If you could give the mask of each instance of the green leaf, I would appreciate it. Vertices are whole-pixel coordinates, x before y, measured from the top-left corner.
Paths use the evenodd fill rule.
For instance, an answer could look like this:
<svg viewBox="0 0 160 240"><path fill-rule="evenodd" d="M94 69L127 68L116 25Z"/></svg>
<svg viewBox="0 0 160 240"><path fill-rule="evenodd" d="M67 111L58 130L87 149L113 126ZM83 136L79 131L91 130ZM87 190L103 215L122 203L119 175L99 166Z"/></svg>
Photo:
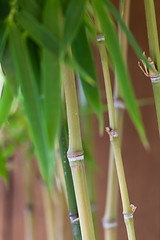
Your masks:
<svg viewBox="0 0 160 240"><path fill-rule="evenodd" d="M68 6L66 13L64 24L63 36L62 41L62 53L64 53L68 47L72 42L77 33L80 26L85 8L86 2L86 0L80 0L74 1L76 0L70 0Z"/></svg>
<svg viewBox="0 0 160 240"><path fill-rule="evenodd" d="M2 61L4 52L5 50L6 45L8 36L8 26L7 28L6 23L2 23L1 25L0 23L0 62Z"/></svg>
<svg viewBox="0 0 160 240"><path fill-rule="evenodd" d="M8 184L8 174L6 165L6 161L3 155L3 153L0 149L0 176L2 177L6 184Z"/></svg>
<svg viewBox="0 0 160 240"><path fill-rule="evenodd" d="M107 7L113 15L118 22L120 26L123 30L126 35L127 38L129 42L133 48L140 59L145 63L148 68L154 71L150 64L149 64L147 59L146 58L143 54L141 50L134 37L130 31L127 27L125 23L120 15L112 3L108 0L103 0L105 3Z"/></svg>
<svg viewBox="0 0 160 240"><path fill-rule="evenodd" d="M8 82L6 81L5 80L2 92L2 95L0 101L0 129L1 129L4 123L8 117L13 101L14 98L13 93Z"/></svg>
<svg viewBox="0 0 160 240"><path fill-rule="evenodd" d="M46 49L51 52L54 56L58 57L59 55L59 43L56 37L35 19L29 14L23 11L24 12L18 13L17 12L16 18L17 20L26 31L28 31L29 34L32 39L38 44L42 47ZM92 80L91 76L88 75L82 67L80 67L76 61L67 54L66 54L64 58L64 61L73 69L80 72L84 77L84 79L92 84L93 84L93 80Z"/></svg>
<svg viewBox="0 0 160 240"><path fill-rule="evenodd" d="M81 67L79 63L78 63L74 57L73 55L72 58L68 55L70 54L66 54L64 60L68 65L68 66L76 72L78 72L82 75L86 82L92 85L96 84L95 83L91 76L89 75L88 74L83 67Z"/></svg>
<svg viewBox="0 0 160 240"><path fill-rule="evenodd" d="M42 25L33 17L28 13L24 11L22 11L16 14L16 19L19 24L27 31L32 39L42 47L44 47L48 49L50 51L56 56L60 55L59 54L59 43L57 39Z"/></svg>
<svg viewBox="0 0 160 240"><path fill-rule="evenodd" d="M9 48L8 43L7 46L5 48L1 64L7 81L10 86L11 89L13 93L13 95L16 95L17 93L18 86L18 82L16 76L15 69L14 65L13 60L11 57L11 52Z"/></svg>
<svg viewBox="0 0 160 240"><path fill-rule="evenodd" d="M47 127L50 144L51 149L55 149L54 148L55 139L58 133L60 126L61 118L60 120L61 110L61 67L59 59L47 50L45 49L43 50L42 59L41 69L42 81L42 91L44 110L46 125ZM57 36L59 35L60 29L59 22L60 11L59 0L48 0L45 7L44 16L44 24L48 30Z"/></svg>
<svg viewBox="0 0 160 240"><path fill-rule="evenodd" d="M85 28L89 31L86 33L89 33L89 37L90 36L93 43L93 41L96 42L97 40L96 30L95 27L94 28L93 24L90 19L88 15L87 14L86 12L84 16L84 20Z"/></svg>
<svg viewBox="0 0 160 240"><path fill-rule="evenodd" d="M41 15L41 9L38 3L34 0L18 0L18 2L22 9L23 9L28 12L36 18L37 18L39 19Z"/></svg>
<svg viewBox="0 0 160 240"><path fill-rule="evenodd" d="M21 34L17 27L13 23L10 27L10 46L14 64L15 64L16 74L21 86L21 90L23 95L25 109L29 124L31 131L32 137L38 157L39 164L42 176L49 186L53 185L52 184L52 179L49 173L50 164L52 164L52 160L53 158L49 149L49 146L47 132L45 126L41 106L41 102L39 96L35 78L34 74L26 47L26 46L21 36Z"/></svg>
<svg viewBox="0 0 160 240"><path fill-rule="evenodd" d="M10 11L10 5L9 0L0 0L0 23L5 20L8 15Z"/></svg>
<svg viewBox="0 0 160 240"><path fill-rule="evenodd" d="M94 81L94 85L89 84L88 82L84 80L83 76L79 73L79 78L81 82L85 95L89 103L90 103L98 117L100 122L100 127L102 131L103 127L103 122L102 109L99 89L97 76L96 69L94 62L94 59L92 53L86 34L84 27L82 26L79 31L72 45L72 49L73 55L75 58L78 64L86 71L89 76L91 76Z"/></svg>
<svg viewBox="0 0 160 240"><path fill-rule="evenodd" d="M127 108L132 120L136 127L141 138L141 139L145 145L147 145L147 141L143 125L138 107L138 105L134 95L134 93L129 77L123 58L118 39L113 23L103 2L104 1L99 1L93 0L94 4L97 14L99 20L102 28L102 30L105 36L105 40L107 48L110 54L115 65L117 77L118 77L119 85L122 96L124 98L125 104Z"/></svg>

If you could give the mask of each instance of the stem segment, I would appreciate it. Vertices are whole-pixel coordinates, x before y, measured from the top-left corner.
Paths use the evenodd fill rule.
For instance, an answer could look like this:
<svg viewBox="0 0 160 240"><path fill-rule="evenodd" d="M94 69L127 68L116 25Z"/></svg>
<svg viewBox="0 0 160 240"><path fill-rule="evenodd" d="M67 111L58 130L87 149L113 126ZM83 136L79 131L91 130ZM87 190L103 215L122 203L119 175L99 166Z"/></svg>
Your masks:
<svg viewBox="0 0 160 240"><path fill-rule="evenodd" d="M154 1L152 0L144 0L146 17L147 27L148 36L149 44L150 55L158 71L159 73L160 71L160 51L159 47L158 34L156 20L156 16L155 12ZM152 81L152 84L155 102L159 129L159 135L160 133L160 97L159 99L160 93L160 79L159 77L159 81L155 82Z"/></svg>
<svg viewBox="0 0 160 240"><path fill-rule="evenodd" d="M74 74L71 70L64 66L64 85L66 101L69 132L69 147L67 155L69 160L72 173L73 180L76 197L78 210L79 214L81 231L82 237L83 240L95 240L94 230L93 225L91 210L89 199L85 170L84 161L80 130L80 127L78 111L78 107Z"/></svg>
<svg viewBox="0 0 160 240"><path fill-rule="evenodd" d="M61 132L59 140L59 142L61 157L63 166L65 181L67 190L67 194L69 206L69 208L70 214L69 212L70 219L72 226L73 236L74 240L81 240L80 222L75 220L79 218L78 213L75 195L72 178L71 171L67 157L67 150L68 146L66 134L66 130L63 123L61 128Z"/></svg>
<svg viewBox="0 0 160 240"><path fill-rule="evenodd" d="M108 107L109 116L110 128L107 128L107 131L110 137L110 141L113 149L115 160L118 178L120 189L120 190L122 201L124 218L127 230L128 238L128 239L133 240L135 239L135 235L133 221L133 213L130 205L127 187L125 177L122 160L120 148L120 144L118 134L116 130L117 128L115 119L115 115L113 101L111 85L109 71L108 64L107 55L105 47L105 43L103 41L99 43L99 48L102 64L104 76L106 92Z"/></svg>
<svg viewBox="0 0 160 240"><path fill-rule="evenodd" d="M118 182L116 169L114 155L112 146L110 145L109 165L108 172L108 182L106 194L106 205L105 212L103 220L103 224L105 236L105 240L115 240L117 237L117 219L118 197ZM121 95L119 89L117 78L115 77L114 99L115 112L115 116L118 130L120 138L120 146L122 141L123 120L124 110L125 106L124 106L123 102L120 101L121 97ZM119 29L119 39L125 61L126 61L127 57L127 52L128 46L126 37L124 33L122 32L120 26ZM124 2L124 10L123 19L127 26L129 25L130 2L130 1L131 0L128 0ZM122 12L121 6L120 8L120 12Z"/></svg>

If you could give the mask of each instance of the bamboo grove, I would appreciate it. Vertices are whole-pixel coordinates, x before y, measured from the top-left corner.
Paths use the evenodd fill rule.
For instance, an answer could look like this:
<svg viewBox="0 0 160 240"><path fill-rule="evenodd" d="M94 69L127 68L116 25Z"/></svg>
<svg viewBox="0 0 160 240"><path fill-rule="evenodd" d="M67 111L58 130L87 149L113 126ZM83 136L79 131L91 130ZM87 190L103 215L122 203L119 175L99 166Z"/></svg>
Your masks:
<svg viewBox="0 0 160 240"><path fill-rule="evenodd" d="M133 218L136 207L130 202L121 151L121 145L123 134L123 114L126 109L145 148L149 147L137 100L130 79L127 63L127 52L129 43L140 60L140 67L146 76L150 78L152 83L158 122L160 127L159 89L160 83L160 55L154 0L144 0L149 46L149 55L148 59L140 48L130 30L129 31L130 0L120 0L119 5L119 10L112 4L111 0L94 0L90 1L84 0L44 0L0 0L0 51L1 73L3 80L3 88L0 101L0 127L4 137L0 142L1 146L0 153L0 174L7 185L10 166L7 160L21 145L26 156L24 169L25 185L25 239L30 240L35 240L35 229L32 192L32 181L34 175L39 174L36 167L34 171L33 153L36 156L40 173L39 182L44 203L47 240L56 240L64 238L63 232L67 231L67 226L72 227L73 240L93 240L98 239L97 218L94 207L96 202L95 183L95 172L96 166L93 155L93 140L92 119L89 111L95 114L98 120L100 134L109 135L110 143L110 151L105 213L102 222L104 228L105 240L117 240L117 227L118 189L120 189L120 195L122 203L122 210L128 238L130 240L136 239ZM104 109L93 52L93 44L99 52L102 67L107 105L107 112L109 119L109 126L104 122L103 113ZM57 232L58 224L55 219L60 218L63 231ZM110 75L112 70L115 80L113 92ZM12 150L5 142L7 135L12 145ZM57 211L57 209L66 209L63 211ZM70 226L67 220L70 216Z"/></svg>

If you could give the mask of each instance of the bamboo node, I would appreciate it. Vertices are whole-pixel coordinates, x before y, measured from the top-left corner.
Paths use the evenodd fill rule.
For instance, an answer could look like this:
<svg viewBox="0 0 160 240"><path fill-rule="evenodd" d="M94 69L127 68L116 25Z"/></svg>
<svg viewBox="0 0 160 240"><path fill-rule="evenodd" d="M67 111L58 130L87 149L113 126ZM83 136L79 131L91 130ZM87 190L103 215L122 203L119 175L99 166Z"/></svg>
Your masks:
<svg viewBox="0 0 160 240"><path fill-rule="evenodd" d="M115 130L108 127L106 127L106 131L108 134L110 138L110 141L113 141L113 139L118 137L118 132Z"/></svg>
<svg viewBox="0 0 160 240"><path fill-rule="evenodd" d="M105 41L105 36L101 34L97 34L97 42L101 42Z"/></svg>
<svg viewBox="0 0 160 240"><path fill-rule="evenodd" d="M143 65L143 68L140 64L140 62L138 62L138 64L140 68L145 75L145 76L149 77L152 83L159 83L160 81L160 74L156 68L154 63L152 59L149 57L148 56L148 61L149 63L155 71L154 73L151 69L147 69L147 68L146 64L142 61L141 61Z"/></svg>
<svg viewBox="0 0 160 240"><path fill-rule="evenodd" d="M103 218L102 222L103 224L103 228L106 229L116 228L118 225L117 221L110 221L104 218Z"/></svg>
<svg viewBox="0 0 160 240"><path fill-rule="evenodd" d="M67 157L70 163L71 162L77 161L84 160L84 155L82 150L81 152L77 152L73 153L67 152Z"/></svg>
<svg viewBox="0 0 160 240"><path fill-rule="evenodd" d="M123 212L124 218L124 220L132 219L133 217L133 215L137 207L132 204L130 205L131 209L132 212L130 213Z"/></svg>
<svg viewBox="0 0 160 240"><path fill-rule="evenodd" d="M118 98L114 100L114 107L120 109L124 110L125 109L125 105L123 100L120 98Z"/></svg>
<svg viewBox="0 0 160 240"><path fill-rule="evenodd" d="M79 220L79 218L77 214L72 214L74 215L70 214L70 218L71 224L75 223L78 224Z"/></svg>
<svg viewBox="0 0 160 240"><path fill-rule="evenodd" d="M133 213L134 213L137 208L137 207L132 204L130 206Z"/></svg>

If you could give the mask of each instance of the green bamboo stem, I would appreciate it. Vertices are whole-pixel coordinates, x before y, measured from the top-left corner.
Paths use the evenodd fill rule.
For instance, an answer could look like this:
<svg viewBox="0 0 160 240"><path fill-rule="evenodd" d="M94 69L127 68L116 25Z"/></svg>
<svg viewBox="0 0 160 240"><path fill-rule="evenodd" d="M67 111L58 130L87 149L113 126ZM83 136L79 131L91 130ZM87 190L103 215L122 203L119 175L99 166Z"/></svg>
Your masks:
<svg viewBox="0 0 160 240"><path fill-rule="evenodd" d="M78 106L77 99L75 82L74 75L73 71L64 66L64 85L66 102L69 133L69 147L67 155L70 162L70 166L71 168L74 186L76 198L78 210L80 223L82 238L84 240L95 240L95 237L93 224L90 204L87 186L84 161L82 145L81 138L79 118L78 111Z"/></svg>
<svg viewBox="0 0 160 240"><path fill-rule="evenodd" d="M100 42L99 44L99 48L104 76L105 86L107 99L109 116L110 128L107 128L107 131L110 137L110 141L113 149L115 160L117 172L121 195L123 208L124 220L126 225L128 237L129 240L134 240L135 238L134 226L133 221L133 213L130 205L128 193L125 176L123 166L120 148L120 144L119 137L117 131L117 124L116 124L114 108L113 101L111 85L109 71L107 57L107 55L104 42Z"/></svg>
<svg viewBox="0 0 160 240"><path fill-rule="evenodd" d="M31 159L28 159L26 162L24 171L25 177L25 239L28 240L35 240L35 229L34 214L34 210L33 205L34 207L33 200L33 189L32 185L33 175L33 168L32 164Z"/></svg>
<svg viewBox="0 0 160 240"><path fill-rule="evenodd" d="M75 220L79 218L78 213L75 195L71 171L67 157L68 144L67 140L66 131L63 121L63 123L61 127L61 131L59 139L59 144L61 156L63 167L64 174L67 192L67 195L69 207L69 212L70 220L72 225L73 239L76 240L80 240L82 239L81 235L80 226L80 222Z"/></svg>
<svg viewBox="0 0 160 240"><path fill-rule="evenodd" d="M160 70L160 51L159 46L158 35L156 19L155 9L154 4L154 0L144 0L145 9L146 17L147 28L149 44L150 56L155 63L155 64L157 68L159 72Z"/></svg>
<svg viewBox="0 0 160 240"><path fill-rule="evenodd" d="M89 194L90 201L91 205L92 215L94 227L96 237L97 239L97 229L96 216L97 218L96 209L96 201L95 182L95 178L94 173L95 175L95 170L93 166L90 165L92 164L87 162L86 165L87 179ZM92 122L92 118L91 114L88 114L81 116L82 131L82 135L84 140L84 144L87 148L90 154L91 153L93 152L93 135ZM80 106L83 108L89 108L89 106L86 98L83 91L81 84L79 80L79 88L78 86L79 94L78 93L79 97Z"/></svg>
<svg viewBox="0 0 160 240"><path fill-rule="evenodd" d="M108 181L106 195L106 202L105 213L103 219L103 223L105 238L105 240L113 240L117 239L117 219L118 197L118 182L116 169L114 155L112 146L110 145L109 165L108 172ZM123 121L124 115L124 111L123 107L118 107L119 106L115 107L115 112L116 121L120 139L119 138L120 146L122 141ZM128 47L127 40L124 33L122 32L120 26L119 29L119 39L121 46L121 47L125 61L126 61L127 57L127 51ZM123 19L127 26L128 26L129 22L130 2L130 0L128 0L124 2L124 10ZM121 98L121 96L118 85L118 82L115 76L114 98L115 106ZM120 12L122 12L121 6L120 8ZM123 102L121 102L122 106L123 106Z"/></svg>
<svg viewBox="0 0 160 240"><path fill-rule="evenodd" d="M152 0L144 0L146 17L147 27L148 37L149 43L150 57L151 57L158 72L160 72L160 51L159 47L158 34L156 20L156 16L155 12L154 1ZM160 93L160 78L159 81L155 82L152 81L152 84L155 102L159 129L159 135L160 133L160 97L159 99Z"/></svg>

